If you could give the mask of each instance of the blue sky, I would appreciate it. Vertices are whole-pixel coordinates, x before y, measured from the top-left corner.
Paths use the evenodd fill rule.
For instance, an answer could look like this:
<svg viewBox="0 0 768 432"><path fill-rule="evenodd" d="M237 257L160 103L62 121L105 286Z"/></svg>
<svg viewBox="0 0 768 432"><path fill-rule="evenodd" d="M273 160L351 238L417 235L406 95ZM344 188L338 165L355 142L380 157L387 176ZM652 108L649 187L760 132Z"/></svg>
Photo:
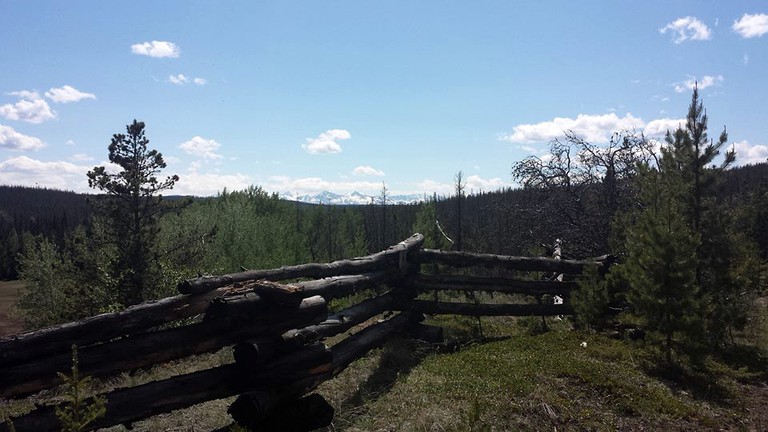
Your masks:
<svg viewBox="0 0 768 432"><path fill-rule="evenodd" d="M592 142L602 143L614 132L630 128L654 136L677 125L686 112L693 80L698 80L714 137L726 124L740 163L764 162L768 154L768 2L672 1L667 2L551 1L133 1L129 2L0 0L0 184L38 185L87 192L86 171L106 163L109 140L135 118L146 123L150 146L162 152L168 163L167 173L181 176L174 193L204 195L256 185L275 192L309 193L318 191L378 193L384 181L391 193L450 193L454 175L462 170L471 191L491 190L511 184L510 165L531 154L544 155L550 141L569 128Z"/></svg>

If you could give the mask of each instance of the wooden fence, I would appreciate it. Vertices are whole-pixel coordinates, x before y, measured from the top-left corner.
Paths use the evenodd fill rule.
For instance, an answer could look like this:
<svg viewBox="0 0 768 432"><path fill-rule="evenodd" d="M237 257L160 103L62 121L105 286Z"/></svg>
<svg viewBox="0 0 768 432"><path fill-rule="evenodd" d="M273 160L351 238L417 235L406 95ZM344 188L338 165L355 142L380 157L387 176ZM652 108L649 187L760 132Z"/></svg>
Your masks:
<svg viewBox="0 0 768 432"><path fill-rule="evenodd" d="M540 272L547 275L580 274L586 265L607 266L606 257L583 261L504 256L423 249L423 235L416 234L387 250L368 256L322 264L316 263L185 280L179 284L180 295L134 306L123 311L99 315L74 322L0 339L0 398L20 398L63 383L57 374L71 368L71 345L78 345L80 373L96 377L106 377L181 358L234 346L234 363L104 393L107 412L86 430L129 423L210 400L239 395L228 410L235 421L254 430L261 428L278 407L311 405L315 413L306 424L307 428L321 427L331 422L333 411L319 395L301 398L393 335L424 327L418 324L425 314L539 316L572 314L567 300L562 304L540 302L543 295L557 295L566 299L575 282L556 280L527 280L514 275L523 272ZM482 304L478 302L438 301L420 293L487 291L529 295L537 302L518 304ZM58 430L59 424L53 405L46 405L11 420L17 432ZM329 315L327 301L372 288L379 293L348 308ZM322 340L344 332L385 312L392 316L377 322L327 348ZM11 430L4 423L0 431Z"/></svg>

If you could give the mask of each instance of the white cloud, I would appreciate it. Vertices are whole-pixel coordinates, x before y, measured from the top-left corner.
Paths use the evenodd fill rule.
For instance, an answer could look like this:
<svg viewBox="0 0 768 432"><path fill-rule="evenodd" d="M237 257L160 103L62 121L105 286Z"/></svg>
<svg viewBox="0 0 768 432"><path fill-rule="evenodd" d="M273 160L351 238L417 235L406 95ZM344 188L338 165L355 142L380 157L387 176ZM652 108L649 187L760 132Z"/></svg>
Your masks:
<svg viewBox="0 0 768 432"><path fill-rule="evenodd" d="M206 139L199 136L195 136L190 140L179 145L179 147L187 153L194 156L201 157L201 158L214 160L223 158L222 155L215 153L221 145L213 139Z"/></svg>
<svg viewBox="0 0 768 432"><path fill-rule="evenodd" d="M0 116L10 120L19 120L36 124L56 118L56 113L50 107L46 101L40 97L36 91L19 91L8 93L10 95L19 97L19 101L14 104L7 104L0 106Z"/></svg>
<svg viewBox="0 0 768 432"><path fill-rule="evenodd" d="M286 176L270 176L265 185L265 189L277 192L293 192L301 194L313 193L325 191L331 191L342 194L347 193L357 192L369 194L377 194L381 187L381 182L361 181L331 181L316 177L298 178L293 178Z"/></svg>
<svg viewBox="0 0 768 432"><path fill-rule="evenodd" d="M170 75L169 77L169 81L174 84L181 85L185 84L189 82L189 80L185 75L181 74L176 74L178 75Z"/></svg>
<svg viewBox="0 0 768 432"><path fill-rule="evenodd" d="M351 138L351 134L347 130L339 129L332 129L320 134L318 137L313 139L307 137L307 143L301 146L310 154L326 153L337 153L341 152L341 146L337 141Z"/></svg>
<svg viewBox="0 0 768 432"><path fill-rule="evenodd" d="M31 150L37 150L46 146L40 139L22 134L16 131L11 127L0 124L0 148L5 149L26 151Z"/></svg>
<svg viewBox="0 0 768 432"><path fill-rule="evenodd" d="M768 33L768 15L764 14L756 14L752 15L748 14L744 14L739 20L735 21L732 27L733 31L737 33L744 38L751 38L763 36L764 34Z"/></svg>
<svg viewBox="0 0 768 432"><path fill-rule="evenodd" d="M82 92L68 85L64 85L63 87L57 88L52 88L45 92L46 97L58 103L66 103L79 101L85 99L96 99L96 96L92 93L88 93Z"/></svg>
<svg viewBox="0 0 768 432"><path fill-rule="evenodd" d="M198 173L193 169L187 173L179 175L180 179L176 184L172 192L174 194L200 196L209 196L214 195L220 192L225 188L230 191L243 190L254 183L249 176L238 173L225 175L214 173Z"/></svg>
<svg viewBox="0 0 768 432"><path fill-rule="evenodd" d="M669 30L672 34L674 43L678 44L690 40L707 40L711 39L711 33L709 29L705 24L695 17L688 16L686 17L680 18L668 24L659 30L660 33L664 34Z"/></svg>
<svg viewBox="0 0 768 432"><path fill-rule="evenodd" d="M578 115L576 119L566 118L560 118L535 124L526 124L518 125L513 128L513 133L500 136L501 140L517 143L526 144L540 142L548 142L564 136L566 131L571 131L586 141L594 143L607 143L614 133L625 131L641 131L647 137L657 137L665 135L668 130L676 130L678 125L685 124L685 119L673 119L665 118L652 120L646 123L642 118L635 117L628 113L622 118L613 113L600 115ZM526 145L521 145L520 149L530 153L536 152L536 148Z"/></svg>
<svg viewBox="0 0 768 432"><path fill-rule="evenodd" d="M672 132L685 125L686 121L685 119L675 119L663 118L661 119L656 119L651 121L646 124L643 130L643 134L648 137L657 137L666 135L667 131Z"/></svg>
<svg viewBox="0 0 768 432"><path fill-rule="evenodd" d="M722 75L713 76L705 75L702 79L697 81L696 77L688 79L681 84L676 84L674 90L679 93L688 91L693 90L694 86L698 85L698 89L702 90L722 82L725 80Z"/></svg>
<svg viewBox="0 0 768 432"><path fill-rule="evenodd" d="M469 175L465 180L466 192L470 192L477 193L483 191L493 191L512 186L512 184L499 178L484 179L478 175ZM439 195L448 196L455 194L455 183L442 183L429 179L425 179L417 184L417 193L421 193L430 195L435 192Z"/></svg>
<svg viewBox="0 0 768 432"><path fill-rule="evenodd" d="M644 127L642 119L634 117L628 113L623 117L619 117L614 113L599 115L579 114L576 119L558 117L553 120L534 124L524 124L513 127L513 133L502 136L502 140L519 143L529 143L550 141L563 135L565 131L572 131L577 135L588 141L599 143L608 141L614 132L628 130L633 130Z"/></svg>
<svg viewBox="0 0 768 432"><path fill-rule="evenodd" d="M86 174L91 167L78 165L63 161L45 162L37 160L25 156L21 156L0 162L0 184L53 188L86 192L92 191L87 185Z"/></svg>
<svg viewBox="0 0 768 432"><path fill-rule="evenodd" d="M163 41L154 41L150 42L147 42L131 45L131 52L138 55L143 55L156 58L177 58L180 54L180 50L179 46L171 42Z"/></svg>
<svg viewBox="0 0 768 432"><path fill-rule="evenodd" d="M198 85L205 85L208 81L200 77L192 78L188 77L181 73L176 75L169 75L168 81L174 84L179 85L183 85L191 83Z"/></svg>
<svg viewBox="0 0 768 432"><path fill-rule="evenodd" d="M358 166L353 170L352 174L358 176L385 176L384 172L378 169L368 166Z"/></svg>
<svg viewBox="0 0 768 432"><path fill-rule="evenodd" d="M751 145L745 140L733 143L733 147L736 152L736 164L739 165L755 164L757 163L768 162L768 145Z"/></svg>

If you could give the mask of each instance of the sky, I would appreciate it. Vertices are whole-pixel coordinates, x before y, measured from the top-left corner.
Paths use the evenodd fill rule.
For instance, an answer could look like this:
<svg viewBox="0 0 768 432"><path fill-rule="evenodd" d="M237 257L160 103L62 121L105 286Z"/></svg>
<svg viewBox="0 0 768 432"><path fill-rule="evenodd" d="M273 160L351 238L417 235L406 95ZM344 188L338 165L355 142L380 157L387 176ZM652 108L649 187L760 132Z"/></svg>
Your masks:
<svg viewBox="0 0 768 432"><path fill-rule="evenodd" d="M0 184L34 186L89 192L86 173L95 166L107 165L109 140L135 119L145 122L149 146L160 151L168 164L164 174L181 177L172 193L206 196L256 185L273 192L305 194L323 191L377 195L385 184L390 194L451 194L455 173L462 172L470 192L489 191L513 185L511 165L529 155L545 156L550 142L568 129L596 144L605 143L613 133L629 129L657 139L684 119L696 81L709 116L710 136L717 137L725 125L739 164L765 162L768 153L768 1L450 1L214 1L178 0L125 2L0 0Z"/></svg>

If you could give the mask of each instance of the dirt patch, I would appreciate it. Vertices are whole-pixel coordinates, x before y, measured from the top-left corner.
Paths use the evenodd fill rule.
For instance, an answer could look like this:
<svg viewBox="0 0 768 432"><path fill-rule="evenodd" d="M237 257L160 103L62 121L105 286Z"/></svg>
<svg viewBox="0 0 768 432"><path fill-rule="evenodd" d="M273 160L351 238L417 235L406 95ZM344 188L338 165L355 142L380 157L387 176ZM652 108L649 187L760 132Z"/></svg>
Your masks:
<svg viewBox="0 0 768 432"><path fill-rule="evenodd" d="M0 281L0 337L18 333L24 329L22 320L16 317L12 316L11 312L14 305L27 285L21 281Z"/></svg>

